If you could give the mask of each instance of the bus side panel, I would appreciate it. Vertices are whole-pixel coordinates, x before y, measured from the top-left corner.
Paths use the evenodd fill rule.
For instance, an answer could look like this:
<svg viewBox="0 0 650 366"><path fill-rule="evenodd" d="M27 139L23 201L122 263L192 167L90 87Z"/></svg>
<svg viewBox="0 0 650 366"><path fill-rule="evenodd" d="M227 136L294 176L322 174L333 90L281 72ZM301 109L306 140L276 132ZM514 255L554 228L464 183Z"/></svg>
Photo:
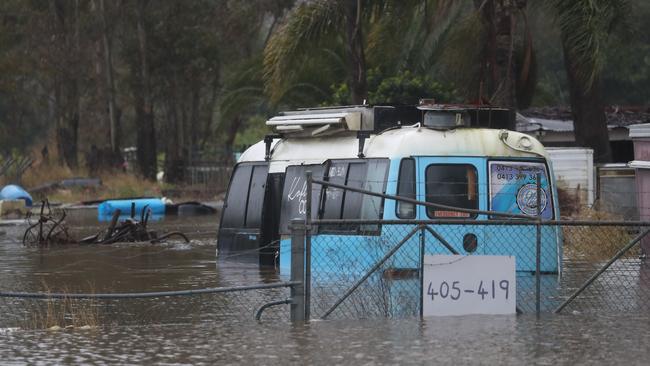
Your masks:
<svg viewBox="0 0 650 366"><path fill-rule="evenodd" d="M536 268L536 227L532 225L491 225L486 227L485 233L484 254L489 255L514 255L516 258L516 265L517 271L525 271L534 272ZM540 272L551 273L558 273L557 236L557 228L552 226L542 226L540 268Z"/></svg>
<svg viewBox="0 0 650 366"><path fill-rule="evenodd" d="M397 184L399 176L399 170L401 159L391 159L390 164L386 187L386 194L391 195L396 195L397 189ZM384 200L384 205L383 220L395 220L399 218L396 215L396 200Z"/></svg>

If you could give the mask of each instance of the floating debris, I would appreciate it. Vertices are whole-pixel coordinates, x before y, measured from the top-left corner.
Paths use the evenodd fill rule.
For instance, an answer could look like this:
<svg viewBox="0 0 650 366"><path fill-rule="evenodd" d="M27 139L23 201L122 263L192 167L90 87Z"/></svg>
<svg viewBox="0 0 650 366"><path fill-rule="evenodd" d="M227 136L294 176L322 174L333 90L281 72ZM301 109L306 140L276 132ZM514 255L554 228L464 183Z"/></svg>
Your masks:
<svg viewBox="0 0 650 366"><path fill-rule="evenodd" d="M190 242L186 235L178 231L170 232L160 236L154 231L148 230L147 225L152 212L145 206L142 210L140 221L135 219L135 205L132 204L131 217L119 223L120 209L115 210L108 228L93 235L77 241L69 235L64 220L66 216L66 211L61 209L59 213L53 213L47 200L43 200L38 221L33 224L31 213L27 218L29 225L23 237L23 244L27 246L45 246L63 244L111 244L119 242L142 242L159 243L171 237L177 236L188 242Z"/></svg>

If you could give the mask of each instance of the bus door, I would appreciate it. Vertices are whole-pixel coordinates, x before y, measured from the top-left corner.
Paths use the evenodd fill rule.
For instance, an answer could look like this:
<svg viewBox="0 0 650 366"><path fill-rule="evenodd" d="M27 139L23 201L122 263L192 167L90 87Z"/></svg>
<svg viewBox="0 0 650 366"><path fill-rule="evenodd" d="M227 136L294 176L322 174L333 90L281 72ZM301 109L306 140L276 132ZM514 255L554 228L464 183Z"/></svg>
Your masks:
<svg viewBox="0 0 650 366"><path fill-rule="evenodd" d="M466 209L485 210L487 190L485 172L485 159L468 157L416 157L417 167L417 198L421 201ZM472 221L485 219L484 215L480 215L431 207L417 206L417 217L422 220L467 220L469 224L438 224L430 226L460 254L485 254L485 228L481 225L473 225ZM451 254L437 239L430 234L426 234L426 254Z"/></svg>

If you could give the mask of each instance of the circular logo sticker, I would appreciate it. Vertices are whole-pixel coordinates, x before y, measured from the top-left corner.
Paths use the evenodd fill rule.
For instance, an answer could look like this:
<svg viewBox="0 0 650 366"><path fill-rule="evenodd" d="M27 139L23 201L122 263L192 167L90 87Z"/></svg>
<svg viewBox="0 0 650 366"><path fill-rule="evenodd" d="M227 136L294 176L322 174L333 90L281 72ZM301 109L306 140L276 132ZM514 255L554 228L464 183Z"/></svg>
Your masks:
<svg viewBox="0 0 650 366"><path fill-rule="evenodd" d="M523 213L530 216L534 216L537 215L537 184L526 184L521 186L517 194L516 202L518 207L521 211ZM543 212L546 207L547 203L547 195L545 190L542 190L543 194L541 197L541 205L540 212Z"/></svg>

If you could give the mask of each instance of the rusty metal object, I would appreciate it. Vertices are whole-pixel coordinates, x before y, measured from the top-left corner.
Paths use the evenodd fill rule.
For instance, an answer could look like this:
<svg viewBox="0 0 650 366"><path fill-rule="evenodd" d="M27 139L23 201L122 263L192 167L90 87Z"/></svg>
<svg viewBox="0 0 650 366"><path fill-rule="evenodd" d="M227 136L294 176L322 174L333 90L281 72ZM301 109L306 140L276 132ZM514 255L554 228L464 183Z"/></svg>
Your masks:
<svg viewBox="0 0 650 366"><path fill-rule="evenodd" d="M145 208L142 212L140 220L136 220L134 211L132 208L131 217L119 223L120 210L115 211L108 228L93 235L77 241L68 234L68 230L64 222L66 215L66 211L61 209L60 214L53 213L47 200L43 200L41 208L39 219L32 224L30 212L27 218L29 225L23 237L23 245L28 246L45 246L61 244L111 244L119 242L142 242L159 243L173 236L177 236L189 242L188 238L181 232L170 232L160 236L154 231L148 230L147 225L152 211Z"/></svg>
<svg viewBox="0 0 650 366"><path fill-rule="evenodd" d="M64 222L66 215L66 211L62 210L58 213L53 213L48 200L43 200L41 206L39 218L36 222L32 222L32 215L30 211L25 219L30 223L23 236L23 245L28 246L47 246L55 244L65 244L76 243L76 241L70 237L68 230Z"/></svg>

